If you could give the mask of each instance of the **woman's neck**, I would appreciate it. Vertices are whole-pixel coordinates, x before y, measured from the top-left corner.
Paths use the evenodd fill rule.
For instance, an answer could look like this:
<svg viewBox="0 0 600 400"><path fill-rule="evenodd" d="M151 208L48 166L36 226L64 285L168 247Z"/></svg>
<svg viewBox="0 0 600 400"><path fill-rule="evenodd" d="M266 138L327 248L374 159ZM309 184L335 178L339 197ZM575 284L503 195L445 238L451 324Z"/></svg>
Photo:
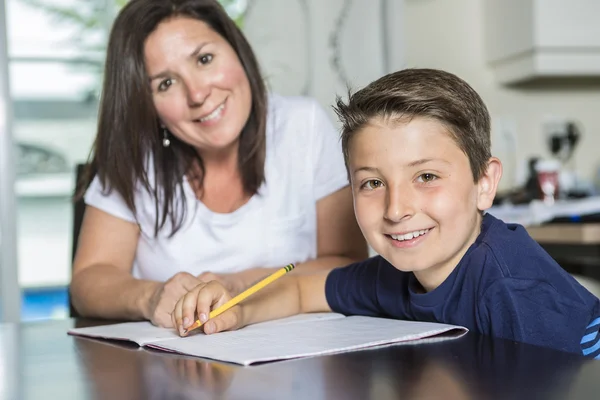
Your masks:
<svg viewBox="0 0 600 400"><path fill-rule="evenodd" d="M247 202L252 197L245 192L243 182L238 163L238 145L228 148L228 151L211 152L199 151L199 154L202 159L204 170L201 181L202 181L202 186L199 179L193 179L192 187L198 199L214 212L225 213L233 212ZM195 176L200 176L201 172L197 169Z"/></svg>
<svg viewBox="0 0 600 400"><path fill-rule="evenodd" d="M238 173L238 154L239 144L237 141L226 148L215 150L202 150L198 149L197 152L201 158L204 166L205 172L212 171L216 172L219 176L222 173Z"/></svg>

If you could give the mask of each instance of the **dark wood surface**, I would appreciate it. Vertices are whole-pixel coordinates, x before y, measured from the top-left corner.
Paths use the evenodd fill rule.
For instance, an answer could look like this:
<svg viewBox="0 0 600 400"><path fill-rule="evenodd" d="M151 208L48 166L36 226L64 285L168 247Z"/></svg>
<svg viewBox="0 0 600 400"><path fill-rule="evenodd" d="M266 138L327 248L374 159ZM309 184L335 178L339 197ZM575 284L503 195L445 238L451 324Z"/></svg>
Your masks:
<svg viewBox="0 0 600 400"><path fill-rule="evenodd" d="M85 320L65 320L14 325L8 324L0 325L0 390L3 399L279 399L508 399L600 399L600 361L590 360L574 355L502 340L496 340L471 333L457 340L419 345L399 345L377 349L243 367L138 348L134 345L68 336L66 332L68 328L94 325L100 322Z"/></svg>

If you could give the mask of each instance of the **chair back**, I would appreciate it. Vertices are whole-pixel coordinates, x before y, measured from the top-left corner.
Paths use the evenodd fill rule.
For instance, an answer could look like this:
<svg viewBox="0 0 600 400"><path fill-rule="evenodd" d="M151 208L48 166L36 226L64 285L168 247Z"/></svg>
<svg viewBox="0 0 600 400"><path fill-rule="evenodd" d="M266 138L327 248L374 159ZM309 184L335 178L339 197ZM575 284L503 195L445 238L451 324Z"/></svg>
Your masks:
<svg viewBox="0 0 600 400"><path fill-rule="evenodd" d="M72 243L72 268L78 244L79 236L86 206L83 198L75 198L73 205L73 210ZM76 175L75 194L80 193L87 188L83 179L89 167L89 164L76 164ZM75 318L80 316L75 309L71 301L70 290L69 292L69 311L70 317Z"/></svg>

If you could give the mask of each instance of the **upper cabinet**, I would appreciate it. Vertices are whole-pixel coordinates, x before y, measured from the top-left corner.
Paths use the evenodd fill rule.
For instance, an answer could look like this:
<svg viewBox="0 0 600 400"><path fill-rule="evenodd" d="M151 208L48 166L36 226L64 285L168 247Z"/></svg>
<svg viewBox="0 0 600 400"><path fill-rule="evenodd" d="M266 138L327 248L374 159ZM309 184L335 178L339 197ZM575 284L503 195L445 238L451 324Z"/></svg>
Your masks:
<svg viewBox="0 0 600 400"><path fill-rule="evenodd" d="M485 35L486 57L494 72L498 81L505 84L516 84L546 78L587 77L600 77L600 0L484 0Z"/></svg>

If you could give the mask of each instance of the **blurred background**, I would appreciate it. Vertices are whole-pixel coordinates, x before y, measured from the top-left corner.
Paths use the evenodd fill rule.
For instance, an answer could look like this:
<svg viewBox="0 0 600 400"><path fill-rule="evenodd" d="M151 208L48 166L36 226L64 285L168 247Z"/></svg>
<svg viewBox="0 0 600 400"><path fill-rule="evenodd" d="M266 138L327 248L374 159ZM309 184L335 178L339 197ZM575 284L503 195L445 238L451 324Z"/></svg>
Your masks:
<svg viewBox="0 0 600 400"><path fill-rule="evenodd" d="M504 174L496 207L491 212L508 221L520 222L534 230L548 224L559 229L539 231L540 243L556 253L550 253L594 284L600 265L600 208L597 195L600 184L600 116L597 109L600 100L600 4L597 0L292 0L222 0L223 5L245 33L258 56L269 88L282 94L314 95L329 111L336 95L344 95L348 87L358 88L388 72L409 67L444 68L469 82L483 97L493 117L493 153L504 162ZM12 116L11 133L15 148L16 242L16 265L1 265L3 269L17 267L21 298L21 319L28 320L68 317L67 287L71 274L74 176L76 165L87 161L94 135L105 48L112 21L126 0L0 0L0 10L6 22L5 37L7 45L6 67ZM586 255L573 260L564 254Z"/></svg>

